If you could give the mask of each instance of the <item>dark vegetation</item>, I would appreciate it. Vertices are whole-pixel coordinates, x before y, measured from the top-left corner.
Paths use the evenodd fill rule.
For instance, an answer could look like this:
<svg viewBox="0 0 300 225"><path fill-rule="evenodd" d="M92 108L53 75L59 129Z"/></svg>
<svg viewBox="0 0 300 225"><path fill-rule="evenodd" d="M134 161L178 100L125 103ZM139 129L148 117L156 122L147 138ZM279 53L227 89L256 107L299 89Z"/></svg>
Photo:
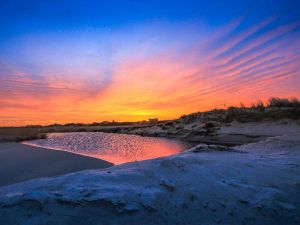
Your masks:
<svg viewBox="0 0 300 225"><path fill-rule="evenodd" d="M190 123L194 121L201 121L206 122L210 121L227 122L237 121L240 122L252 122L266 120L292 119L295 120L300 119L300 100L294 97L289 99L285 98L278 98L272 97L265 104L261 101L254 103L247 107L242 103L238 106L231 106L226 109L216 109L206 112L200 112L194 113L180 117L179 120L181 122Z"/></svg>
<svg viewBox="0 0 300 225"><path fill-rule="evenodd" d="M24 127L33 128L38 128L49 127L47 128L56 127L70 127L79 126L83 127L88 126L120 126L133 125L139 123L146 123L146 121L136 122L125 122L107 121L104 121L100 122L96 122L89 124L80 123L76 123L58 124L57 123L53 124L44 126L38 125L28 125Z"/></svg>

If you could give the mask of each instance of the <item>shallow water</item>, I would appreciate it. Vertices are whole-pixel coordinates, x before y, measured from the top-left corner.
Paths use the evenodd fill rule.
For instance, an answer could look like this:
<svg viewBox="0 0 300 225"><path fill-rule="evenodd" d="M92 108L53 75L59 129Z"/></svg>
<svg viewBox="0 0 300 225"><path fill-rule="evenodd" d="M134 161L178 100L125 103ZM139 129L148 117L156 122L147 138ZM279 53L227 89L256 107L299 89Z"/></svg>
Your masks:
<svg viewBox="0 0 300 225"><path fill-rule="evenodd" d="M188 149L188 144L175 140L153 137L144 137L135 135L119 134L96 132L81 132L77 133L53 133L49 134L47 139L34 140L25 142L27 144L47 148L66 151L102 159L111 162L115 164L119 164L127 162L137 161L149 159L166 156L178 153Z"/></svg>

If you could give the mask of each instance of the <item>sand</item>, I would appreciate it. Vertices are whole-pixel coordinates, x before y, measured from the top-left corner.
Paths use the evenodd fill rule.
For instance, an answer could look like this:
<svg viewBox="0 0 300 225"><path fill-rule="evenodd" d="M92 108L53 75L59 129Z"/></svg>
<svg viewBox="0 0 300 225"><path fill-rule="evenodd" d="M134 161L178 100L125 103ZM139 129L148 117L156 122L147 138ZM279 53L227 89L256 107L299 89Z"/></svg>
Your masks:
<svg viewBox="0 0 300 225"><path fill-rule="evenodd" d="M51 150L47 149L24 145L20 143L0 143L0 186L12 184L42 177L51 177L88 169L99 169L108 167L112 165L111 163L102 160L80 155L67 152Z"/></svg>
<svg viewBox="0 0 300 225"><path fill-rule="evenodd" d="M269 138L260 142L230 148L200 144L186 152L166 157L144 161L124 164L100 170L89 170L65 175L54 178L43 178L0 188L0 224L10 225L21 224L42 224L71 225L93 224L102 225L128 224L163 225L194 225L198 224L209 225L221 224L226 225L238 224L253 225L279 225L286 224L293 225L300 224L300 201L298 197L300 193L300 134Z"/></svg>

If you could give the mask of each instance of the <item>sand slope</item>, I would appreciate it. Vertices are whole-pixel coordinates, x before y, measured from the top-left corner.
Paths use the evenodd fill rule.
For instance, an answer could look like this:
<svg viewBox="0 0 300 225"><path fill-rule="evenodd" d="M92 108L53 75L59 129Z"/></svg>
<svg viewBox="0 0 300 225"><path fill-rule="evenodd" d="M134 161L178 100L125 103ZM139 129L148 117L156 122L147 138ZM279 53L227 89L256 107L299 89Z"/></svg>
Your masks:
<svg viewBox="0 0 300 225"><path fill-rule="evenodd" d="M0 186L11 184L24 181L35 178L53 176L55 176L87 169L96 169L108 167L112 165L111 163L102 160L61 151L56 151L24 145L19 143L0 143Z"/></svg>
<svg viewBox="0 0 300 225"><path fill-rule="evenodd" d="M41 179L22 184L13 185L0 188L0 224L62 224L66 225L97 224L207 224L287 224L291 225L300 223L300 168L300 135L269 138L261 142L237 147L233 149L215 146L199 145L188 152L163 158L121 165L101 170L93 170L74 173L54 178Z"/></svg>

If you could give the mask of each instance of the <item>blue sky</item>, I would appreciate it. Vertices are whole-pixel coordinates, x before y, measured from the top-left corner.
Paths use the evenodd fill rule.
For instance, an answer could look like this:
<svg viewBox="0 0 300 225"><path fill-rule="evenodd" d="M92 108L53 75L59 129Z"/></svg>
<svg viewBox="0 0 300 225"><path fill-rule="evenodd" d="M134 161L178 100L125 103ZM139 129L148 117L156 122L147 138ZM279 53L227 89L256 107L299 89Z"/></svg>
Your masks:
<svg viewBox="0 0 300 225"><path fill-rule="evenodd" d="M0 105L2 112L0 124L23 124L60 122L71 121L90 122L104 119L129 120L146 119L150 117L171 118L195 111L205 110L242 101L249 102L267 98L271 96L299 96L300 81L299 74L300 41L300 1L293 0L235 1L63 1L11 1L0 1Z"/></svg>
<svg viewBox="0 0 300 225"><path fill-rule="evenodd" d="M165 42L170 42L174 36L181 36L184 31L186 36L194 36L200 39L204 32L211 32L231 22L239 19L244 21L229 35L234 36L240 32L246 27L250 26L264 19L274 17L278 19L271 26L275 27L281 24L299 20L300 2L295 0L286 1L282 0L273 1L269 0L259 1L252 1L248 0L240 1L233 0L225 1L146 1L72 1L58 0L50 1L24 0L0 1L0 51L0 56L4 57L9 55L14 59L18 51L27 44L28 49L35 45L29 42L39 42L45 45L55 42L74 42L74 37L80 41L91 43L95 42L103 44L103 40L110 43L114 39L121 40L130 36L131 41L137 41L147 36L155 36L161 43L162 48ZM133 48L133 44L125 43ZM184 41L189 45L190 40Z"/></svg>
<svg viewBox="0 0 300 225"><path fill-rule="evenodd" d="M214 0L208 1L126 1L70 1L62 0L42 1L34 0L18 1L12 0L10 1L1 1L0 6L1 12L0 16L1 26L1 37L11 35L29 32L41 32L50 29L60 30L69 29L100 28L112 28L125 26L132 24L154 21L162 21L172 23L180 23L184 21L199 21L210 26L219 26L238 17L248 17L254 20L260 20L268 16L278 16L285 20L292 20L299 19L300 2L296 0L265 0L261 1L253 0L248 0L240 1L236 0L218 1Z"/></svg>

